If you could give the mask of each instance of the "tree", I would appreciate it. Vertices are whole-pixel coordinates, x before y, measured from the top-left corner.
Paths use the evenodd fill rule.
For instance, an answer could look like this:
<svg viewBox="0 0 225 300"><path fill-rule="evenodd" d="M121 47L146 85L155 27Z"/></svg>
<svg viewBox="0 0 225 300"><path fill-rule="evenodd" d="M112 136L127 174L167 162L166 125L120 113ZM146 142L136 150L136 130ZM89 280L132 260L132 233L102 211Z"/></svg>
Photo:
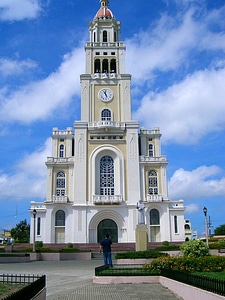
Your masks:
<svg viewBox="0 0 225 300"><path fill-rule="evenodd" d="M214 233L214 235L225 235L225 224L221 225L219 227L215 228Z"/></svg>
<svg viewBox="0 0 225 300"><path fill-rule="evenodd" d="M11 229L11 235L12 237L16 242L25 243L29 242L30 236L30 225L28 224L27 223L26 219L20 222L21 223L16 224L16 227Z"/></svg>

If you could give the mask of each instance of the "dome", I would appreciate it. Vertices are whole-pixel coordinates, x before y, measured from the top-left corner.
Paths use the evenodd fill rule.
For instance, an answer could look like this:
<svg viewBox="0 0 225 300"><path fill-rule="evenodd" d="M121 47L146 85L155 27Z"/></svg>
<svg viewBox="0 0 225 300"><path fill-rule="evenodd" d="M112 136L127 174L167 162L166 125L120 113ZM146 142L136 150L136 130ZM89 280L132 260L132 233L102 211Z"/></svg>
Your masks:
<svg viewBox="0 0 225 300"><path fill-rule="evenodd" d="M95 17L96 18L104 18L104 17L108 18L112 18L114 17L112 12L111 11L108 7L101 7L97 13Z"/></svg>

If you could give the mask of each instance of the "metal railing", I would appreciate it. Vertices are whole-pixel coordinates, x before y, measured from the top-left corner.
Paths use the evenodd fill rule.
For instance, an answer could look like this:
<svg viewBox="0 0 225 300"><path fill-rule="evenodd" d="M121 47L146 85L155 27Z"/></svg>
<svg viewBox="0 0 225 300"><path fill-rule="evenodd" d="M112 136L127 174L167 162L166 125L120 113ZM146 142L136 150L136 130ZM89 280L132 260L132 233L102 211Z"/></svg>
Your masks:
<svg viewBox="0 0 225 300"><path fill-rule="evenodd" d="M225 280L221 280L191 273L184 272L180 271L176 271L166 270L166 269L161 271L161 275L168 278L187 284L205 290L224 296L225 296Z"/></svg>
<svg viewBox="0 0 225 300"><path fill-rule="evenodd" d="M36 295L42 290L45 288L46 282L46 276L44 275L40 276L36 275L32 275L12 274L0 274L0 283L7 284L24 284L25 286L18 291L10 295L5 297L4 300L17 300L19 299L28 300L32 299Z"/></svg>
<svg viewBox="0 0 225 300"><path fill-rule="evenodd" d="M153 273L152 271L146 268L143 268L143 264L117 264L112 267L105 265L98 267L95 268L95 276L148 276L161 275L157 271Z"/></svg>
<svg viewBox="0 0 225 300"><path fill-rule="evenodd" d="M220 295L225 296L225 280L216 279L205 276L179 271L167 270L165 269L155 273L155 274L149 269L143 267L143 264L117 264L112 267L105 265L95 268L95 276L159 276L163 276L177 281L183 283L214 293Z"/></svg>

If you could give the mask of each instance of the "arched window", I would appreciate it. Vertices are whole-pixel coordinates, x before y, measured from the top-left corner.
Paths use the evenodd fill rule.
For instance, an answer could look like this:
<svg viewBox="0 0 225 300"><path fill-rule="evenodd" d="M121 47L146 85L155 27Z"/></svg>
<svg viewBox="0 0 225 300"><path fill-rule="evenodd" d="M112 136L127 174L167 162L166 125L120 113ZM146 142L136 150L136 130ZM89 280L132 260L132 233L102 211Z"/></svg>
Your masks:
<svg viewBox="0 0 225 300"><path fill-rule="evenodd" d="M106 59L104 59L102 65L103 74L104 73L108 73L108 60Z"/></svg>
<svg viewBox="0 0 225 300"><path fill-rule="evenodd" d="M158 187L157 172L154 170L150 170L148 176L148 184L149 182L148 191L149 195L157 195L158 193Z"/></svg>
<svg viewBox="0 0 225 300"><path fill-rule="evenodd" d="M96 59L94 65L94 72L96 73L100 73L101 69L100 64L100 59Z"/></svg>
<svg viewBox="0 0 225 300"><path fill-rule="evenodd" d="M96 33L94 31L94 42L96 42Z"/></svg>
<svg viewBox="0 0 225 300"><path fill-rule="evenodd" d="M189 224L185 224L185 230L190 230L190 225Z"/></svg>
<svg viewBox="0 0 225 300"><path fill-rule="evenodd" d="M153 144L149 144L149 149L148 150L149 154L148 152L149 157L153 157L154 155L154 148Z"/></svg>
<svg viewBox="0 0 225 300"><path fill-rule="evenodd" d="M150 212L150 225L160 225L159 211L156 209L152 209Z"/></svg>
<svg viewBox="0 0 225 300"><path fill-rule="evenodd" d="M100 163L100 195L114 195L114 160L109 156L105 156L101 158Z"/></svg>
<svg viewBox="0 0 225 300"><path fill-rule="evenodd" d="M58 210L55 215L55 226L65 226L65 212L62 210Z"/></svg>
<svg viewBox="0 0 225 300"><path fill-rule="evenodd" d="M107 31L105 29L103 32L103 42L107 42Z"/></svg>
<svg viewBox="0 0 225 300"><path fill-rule="evenodd" d="M178 220L177 216L174 216L174 229L175 233L178 233Z"/></svg>
<svg viewBox="0 0 225 300"><path fill-rule="evenodd" d="M60 154L59 152L60 156L59 154L60 158L64 157L64 145L61 144L60 147Z"/></svg>
<svg viewBox="0 0 225 300"><path fill-rule="evenodd" d="M65 172L61 171L57 173L56 182L56 195L59 196L65 196Z"/></svg>
<svg viewBox="0 0 225 300"><path fill-rule="evenodd" d="M113 58L110 62L110 72L112 73L116 73L116 60L114 59Z"/></svg>
<svg viewBox="0 0 225 300"><path fill-rule="evenodd" d="M118 41L117 40L117 32L114 31L114 42Z"/></svg>
<svg viewBox="0 0 225 300"><path fill-rule="evenodd" d="M111 121L111 111L108 109L103 109L101 113L101 120L104 121Z"/></svg>

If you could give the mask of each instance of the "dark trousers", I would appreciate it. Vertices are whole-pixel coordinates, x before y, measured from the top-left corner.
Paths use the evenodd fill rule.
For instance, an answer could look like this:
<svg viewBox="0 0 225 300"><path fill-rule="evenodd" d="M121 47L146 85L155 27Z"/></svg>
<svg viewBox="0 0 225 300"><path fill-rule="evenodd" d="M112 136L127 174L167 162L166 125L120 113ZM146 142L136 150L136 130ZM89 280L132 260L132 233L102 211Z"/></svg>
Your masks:
<svg viewBox="0 0 225 300"><path fill-rule="evenodd" d="M104 265L108 265L112 266L112 263L111 252L103 252Z"/></svg>

